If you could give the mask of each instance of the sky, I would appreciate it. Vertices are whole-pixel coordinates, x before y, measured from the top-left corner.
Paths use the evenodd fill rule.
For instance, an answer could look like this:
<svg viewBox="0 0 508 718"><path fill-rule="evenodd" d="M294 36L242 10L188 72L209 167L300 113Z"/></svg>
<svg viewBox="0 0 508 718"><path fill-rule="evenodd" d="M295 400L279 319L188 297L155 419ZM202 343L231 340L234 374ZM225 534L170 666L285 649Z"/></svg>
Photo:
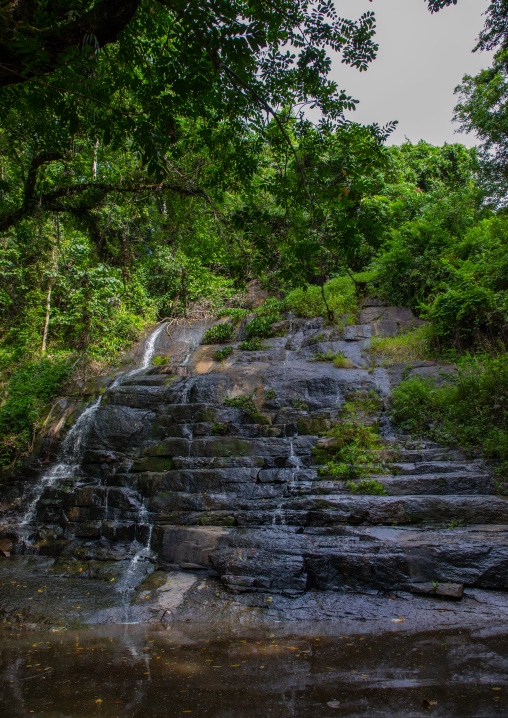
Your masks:
<svg viewBox="0 0 508 718"><path fill-rule="evenodd" d="M489 4L488 0L459 0L458 4L431 15L424 0L334 0L339 16L353 19L370 10L375 11L377 24L376 40L380 46L377 58L366 72L360 72L341 63L338 56L334 56L331 76L341 88L361 102L356 111L346 115L351 119L365 124L376 122L382 125L391 120L399 120L398 128L388 140L388 144L400 144L407 138L414 143L422 139L439 146L446 142L460 142L468 146L476 145L474 134L456 134L457 125L451 121L457 97L452 93L465 74L475 75L490 64L492 54L484 52L471 53L484 22L483 13Z"/></svg>

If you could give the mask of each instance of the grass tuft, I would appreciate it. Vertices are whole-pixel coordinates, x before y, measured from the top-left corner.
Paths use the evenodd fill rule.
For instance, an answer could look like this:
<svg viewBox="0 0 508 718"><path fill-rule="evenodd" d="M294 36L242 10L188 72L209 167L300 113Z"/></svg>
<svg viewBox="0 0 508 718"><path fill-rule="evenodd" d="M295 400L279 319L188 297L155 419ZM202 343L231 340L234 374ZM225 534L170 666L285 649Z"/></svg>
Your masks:
<svg viewBox="0 0 508 718"><path fill-rule="evenodd" d="M410 332L393 337L372 337L371 344L368 352L386 361L390 361L394 363L417 361L423 361L432 358L431 344L434 337L434 330L432 325L424 325Z"/></svg>
<svg viewBox="0 0 508 718"><path fill-rule="evenodd" d="M353 365L343 352L334 352L330 351L326 353L317 353L311 356L311 361L324 362L333 362L334 366L338 368L353 368Z"/></svg>

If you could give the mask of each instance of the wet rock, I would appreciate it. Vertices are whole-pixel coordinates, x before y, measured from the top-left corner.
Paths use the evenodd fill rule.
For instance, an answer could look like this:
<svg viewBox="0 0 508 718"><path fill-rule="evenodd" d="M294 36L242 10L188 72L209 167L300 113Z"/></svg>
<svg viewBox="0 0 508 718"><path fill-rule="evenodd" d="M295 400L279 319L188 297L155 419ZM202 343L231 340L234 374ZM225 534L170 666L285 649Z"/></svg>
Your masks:
<svg viewBox="0 0 508 718"><path fill-rule="evenodd" d="M221 537L227 535L227 529L216 527L194 527L190 528L184 527L158 527L158 539L160 543L159 556L162 560L170 564L178 564L183 568L188 568L188 563L201 567L205 567L209 565L210 554L214 551Z"/></svg>
<svg viewBox="0 0 508 718"><path fill-rule="evenodd" d="M414 593L429 595L435 595L455 599L461 599L463 595L463 584L450 583L446 583L435 581L436 582L416 583L410 584L409 589Z"/></svg>
<svg viewBox="0 0 508 718"><path fill-rule="evenodd" d="M235 352L233 361L221 367L203 357L199 331L189 326L189 342L164 337L164 350L173 362L132 376L107 392L85 437L80 470L44 487L32 533L44 555L117 556L131 556L149 541L163 563L188 571L210 571L234 594L272 593L293 598L308 591L430 591L435 584L501 589L508 588L508 500L494 495L495 487L484 465L454 450L396 435L386 412L386 398L391 388L406 376L426 376L445 381L452 368L428 361L367 370L366 344L370 335L397 333L418 323L410 311L365 303L356 324L347 327L343 336L321 318L292 320L279 326L289 334L269 341L273 347L259 352ZM346 399L371 392L382 398L374 415L361 414L362 423L379 427L383 447L375 452L375 466L351 467L367 471L365 493L353 493L348 482L321 475L313 446L333 451L337 446L335 438L319 436L339 422ZM330 363L311 361L317 352L342 352L355 367L343 370ZM225 397L251 397L255 408L227 407ZM31 486L29 476L17 485L18 496ZM382 484L384 494L369 493L369 482ZM186 370L173 380L171 372L181 362Z"/></svg>
<svg viewBox="0 0 508 718"><path fill-rule="evenodd" d="M208 374L190 379L190 385L188 397L190 403L222 403L230 387L231 383L229 376L222 374Z"/></svg>

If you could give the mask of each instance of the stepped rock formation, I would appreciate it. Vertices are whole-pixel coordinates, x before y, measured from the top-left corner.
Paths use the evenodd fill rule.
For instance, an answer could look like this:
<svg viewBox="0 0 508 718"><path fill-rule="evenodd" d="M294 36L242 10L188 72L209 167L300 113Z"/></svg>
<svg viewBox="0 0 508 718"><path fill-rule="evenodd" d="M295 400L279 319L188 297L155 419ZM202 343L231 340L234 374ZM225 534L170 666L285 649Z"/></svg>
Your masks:
<svg viewBox="0 0 508 718"><path fill-rule="evenodd" d="M221 364L212 358L218 346L200 346L208 322L181 325L160 333L154 352L171 357L169 362L130 374L104 392L82 446L79 471L43 487L24 539L18 523L27 504L18 498L29 493L35 478L15 479L3 489L10 502L1 535L13 543L12 552L106 561L132 561L144 546L167 571L196 572L215 577L234 594L279 594L293 598L310 591L380 591L397 590L461 597L462 586L496 589L508 588L508 500L496 495L492 479L481 461L433 444L413 442L393 430L386 409L390 388L404 376L427 375L439 378L452 369L429 362L407 365L372 366L366 348L372 334L394 334L417 323L409 310L365 304L357 323L341 331L326 326L322 319L284 320L275 327L279 336L266 340L261 351L236 351ZM380 427L379 468L368 479L382 483L385 493L378 495L353 494L348 483L320 473L318 461L332 441L319 436L344 420L344 405L366 396L377 397L376 409L359 410L353 421ZM348 369L311 359L315 353L342 352L348 360ZM245 396L243 408L225 404L225 400Z"/></svg>

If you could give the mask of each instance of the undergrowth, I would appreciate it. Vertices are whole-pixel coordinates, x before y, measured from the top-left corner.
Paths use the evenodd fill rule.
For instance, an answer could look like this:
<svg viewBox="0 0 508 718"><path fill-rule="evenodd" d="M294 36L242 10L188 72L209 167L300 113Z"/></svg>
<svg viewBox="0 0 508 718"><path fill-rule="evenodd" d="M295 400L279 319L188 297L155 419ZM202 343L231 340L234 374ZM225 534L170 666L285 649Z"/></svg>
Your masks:
<svg viewBox="0 0 508 718"><path fill-rule="evenodd" d="M234 327L226 322L221 324L217 324L207 330L204 335L201 344L217 344L226 343L232 341L234 333Z"/></svg>
<svg viewBox="0 0 508 718"><path fill-rule="evenodd" d="M383 359L398 362L424 361L432 358L436 355L432 350L432 344L435 337L435 331L431 325L425 325L406 333L398 335L394 337L372 337L370 346L368 350L370 354L378 356Z"/></svg>
<svg viewBox="0 0 508 718"><path fill-rule="evenodd" d="M413 378L401 383L392 393L392 414L394 422L414 436L426 436L446 445L459 445L466 449L480 450L484 457L496 460L500 478L508 479L508 355L502 354L495 356L466 356L457 363L457 376L451 378L449 383L439 387L433 379Z"/></svg>
<svg viewBox="0 0 508 718"><path fill-rule="evenodd" d="M21 364L15 368L5 389L5 397L0 409L0 467L7 466L20 455L30 451L36 429L44 415L47 404L57 396L72 372L72 365L64 359L50 359L46 357Z"/></svg>
<svg viewBox="0 0 508 718"><path fill-rule="evenodd" d="M230 346L228 346L216 351L213 355L213 359L216 361L223 361L227 358L234 352L234 348Z"/></svg>

